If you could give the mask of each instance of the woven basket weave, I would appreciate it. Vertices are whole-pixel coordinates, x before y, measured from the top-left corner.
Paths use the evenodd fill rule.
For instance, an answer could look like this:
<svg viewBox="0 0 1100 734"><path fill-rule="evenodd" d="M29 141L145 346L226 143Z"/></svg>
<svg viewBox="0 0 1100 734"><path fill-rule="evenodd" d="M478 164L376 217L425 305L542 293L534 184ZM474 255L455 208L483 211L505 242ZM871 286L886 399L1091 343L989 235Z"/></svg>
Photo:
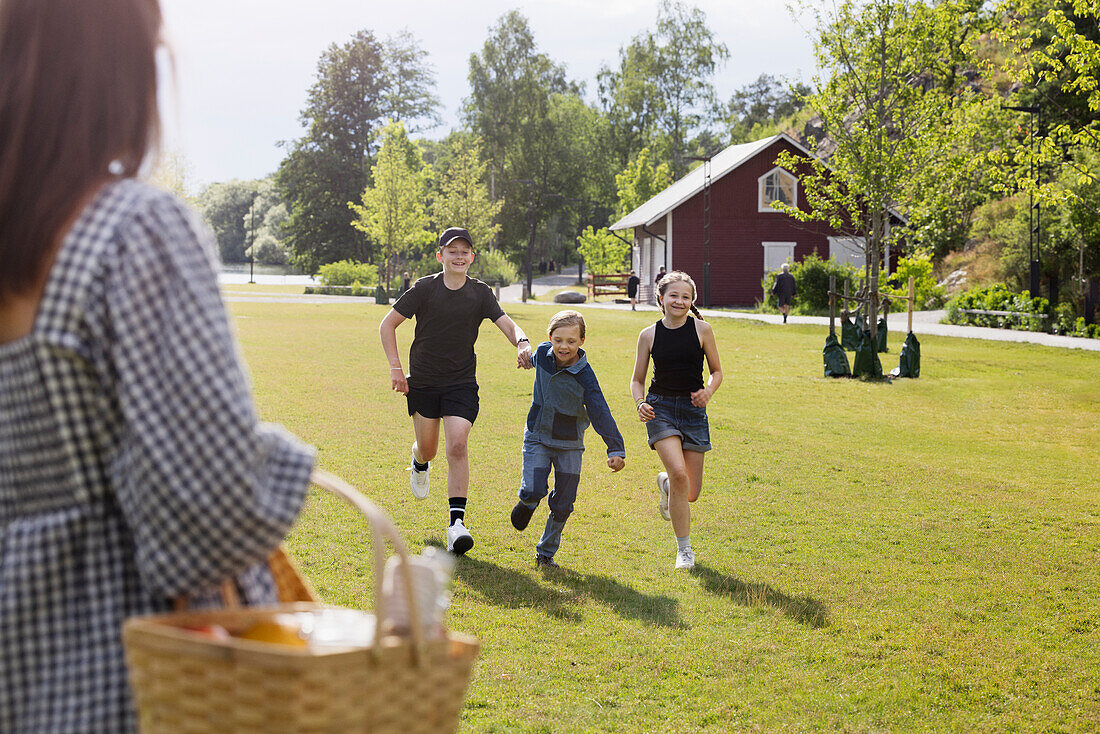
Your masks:
<svg viewBox="0 0 1100 734"><path fill-rule="evenodd" d="M240 734L433 734L456 731L478 644L476 639L451 632L441 639L424 639L406 563L401 565L412 630L410 637L376 637L373 647L320 650L277 645L236 638L217 640L181 628L217 624L234 633L279 614L326 609L313 602L203 611L187 611L128 619L122 630L142 734L195 734L212 732ZM350 501L370 522L374 535L376 617L380 622L387 619L380 587L385 560L384 539L388 539L401 559L409 557L403 541L382 511L345 482L321 472L314 472L313 483ZM312 594L300 578L279 581L281 598L311 598ZM277 579L280 571L278 559L272 563Z"/></svg>

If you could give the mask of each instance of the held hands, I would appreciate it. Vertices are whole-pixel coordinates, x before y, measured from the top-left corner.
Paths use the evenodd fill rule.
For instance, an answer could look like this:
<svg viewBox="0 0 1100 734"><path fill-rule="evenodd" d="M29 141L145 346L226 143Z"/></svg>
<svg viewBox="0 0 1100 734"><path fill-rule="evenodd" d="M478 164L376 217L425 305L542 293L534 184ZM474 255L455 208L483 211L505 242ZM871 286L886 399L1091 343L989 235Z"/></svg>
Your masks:
<svg viewBox="0 0 1100 734"><path fill-rule="evenodd" d="M607 460L607 465L613 472L617 472L624 468L625 464L625 459L622 457L615 456L617 457L609 457Z"/></svg>
<svg viewBox="0 0 1100 734"><path fill-rule="evenodd" d="M390 372L391 382L391 389L405 395L408 393L408 389L407 379L402 368L391 368Z"/></svg>
<svg viewBox="0 0 1100 734"><path fill-rule="evenodd" d="M522 341L517 346L517 369L531 369L533 366L532 359L532 352L530 345L527 341Z"/></svg>
<svg viewBox="0 0 1100 734"><path fill-rule="evenodd" d="M696 407L702 408L706 406L714 392L707 388L702 389L691 393L691 403Z"/></svg>

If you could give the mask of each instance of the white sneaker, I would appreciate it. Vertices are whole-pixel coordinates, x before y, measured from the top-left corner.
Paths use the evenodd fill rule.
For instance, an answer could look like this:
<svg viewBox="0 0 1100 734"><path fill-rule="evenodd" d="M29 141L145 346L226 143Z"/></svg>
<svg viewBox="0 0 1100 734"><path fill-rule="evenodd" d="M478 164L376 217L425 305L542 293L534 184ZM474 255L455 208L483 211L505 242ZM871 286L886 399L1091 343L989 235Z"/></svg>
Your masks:
<svg viewBox="0 0 1100 734"><path fill-rule="evenodd" d="M458 520L448 528L446 534L447 541L446 546L447 550L457 555L463 555L472 548L474 544L474 540L470 532L464 525L463 521Z"/></svg>
<svg viewBox="0 0 1100 734"><path fill-rule="evenodd" d="M660 493L658 507L659 513L664 520L669 521L671 520L669 509L669 480L666 472L660 472L657 476L657 485Z"/></svg>
<svg viewBox="0 0 1100 734"><path fill-rule="evenodd" d="M429 495L429 470L418 471L415 466L411 461L409 468L410 474L410 487L413 495L418 499L426 499ZM414 457L413 462L416 462Z"/></svg>
<svg viewBox="0 0 1100 734"><path fill-rule="evenodd" d="M690 570L694 568L695 564L695 555L692 549L688 549L686 550L678 551L675 566L676 569L681 569Z"/></svg>

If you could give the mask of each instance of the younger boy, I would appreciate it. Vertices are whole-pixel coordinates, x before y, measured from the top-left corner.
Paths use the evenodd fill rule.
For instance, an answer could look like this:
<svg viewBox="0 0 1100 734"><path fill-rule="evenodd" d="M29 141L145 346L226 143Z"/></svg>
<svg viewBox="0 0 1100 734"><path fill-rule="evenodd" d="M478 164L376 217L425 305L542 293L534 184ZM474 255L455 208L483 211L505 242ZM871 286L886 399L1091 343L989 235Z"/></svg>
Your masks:
<svg viewBox="0 0 1100 734"><path fill-rule="evenodd" d="M557 568L553 557L559 546L561 533L574 505L580 479L584 433L590 422L607 445L607 464L615 473L625 466L624 442L582 347L585 340L585 324L582 314L567 309L554 315L548 325L549 341L540 344L531 360L536 370L532 404L527 419L523 445L523 470L518 502L511 512L511 522L517 530L524 530L542 498L547 495L550 470L554 469L555 487L549 494L549 514L544 532L536 548L536 567Z"/></svg>
<svg viewBox="0 0 1100 734"><path fill-rule="evenodd" d="M482 319L490 319L517 349L517 368L531 369L531 348L522 330L504 313L488 285L465 274L475 257L472 239L466 229L451 227L440 235L436 258L444 266L440 273L418 279L396 302L379 326L380 339L390 366L391 389L406 395L414 430L410 482L413 495L420 500L429 495L429 462L435 457L442 423L448 464L449 525L446 532L446 549L460 556L471 549L475 541L464 523L469 481L468 438L479 409L474 346ZM417 317L409 359L409 373L406 378L397 348L396 327L413 316Z"/></svg>

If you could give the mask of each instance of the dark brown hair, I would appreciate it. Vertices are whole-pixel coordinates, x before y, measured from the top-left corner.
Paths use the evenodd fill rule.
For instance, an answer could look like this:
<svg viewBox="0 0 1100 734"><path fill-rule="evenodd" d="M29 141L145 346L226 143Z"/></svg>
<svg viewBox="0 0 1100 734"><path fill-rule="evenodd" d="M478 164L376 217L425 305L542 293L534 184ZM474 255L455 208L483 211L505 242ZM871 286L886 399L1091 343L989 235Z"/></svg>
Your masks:
<svg viewBox="0 0 1100 734"><path fill-rule="evenodd" d="M581 339L585 338L586 325L582 314L574 310L563 310L553 315L548 325L547 336L552 336L553 331L560 327L566 327L575 326L579 327L579 334Z"/></svg>
<svg viewBox="0 0 1100 734"><path fill-rule="evenodd" d="M160 40L161 16L158 0L0 0L0 301L32 290L40 281L61 232L85 197L110 176L134 177L158 136L156 51Z"/></svg>
<svg viewBox="0 0 1100 734"><path fill-rule="evenodd" d="M690 311L698 320L705 321L694 304L697 294L697 289L694 281L688 274L681 271L671 271L663 275L657 284L658 294L658 304L663 314L663 297L667 289L672 283L679 282L687 283L692 288L692 303L690 307Z"/></svg>

